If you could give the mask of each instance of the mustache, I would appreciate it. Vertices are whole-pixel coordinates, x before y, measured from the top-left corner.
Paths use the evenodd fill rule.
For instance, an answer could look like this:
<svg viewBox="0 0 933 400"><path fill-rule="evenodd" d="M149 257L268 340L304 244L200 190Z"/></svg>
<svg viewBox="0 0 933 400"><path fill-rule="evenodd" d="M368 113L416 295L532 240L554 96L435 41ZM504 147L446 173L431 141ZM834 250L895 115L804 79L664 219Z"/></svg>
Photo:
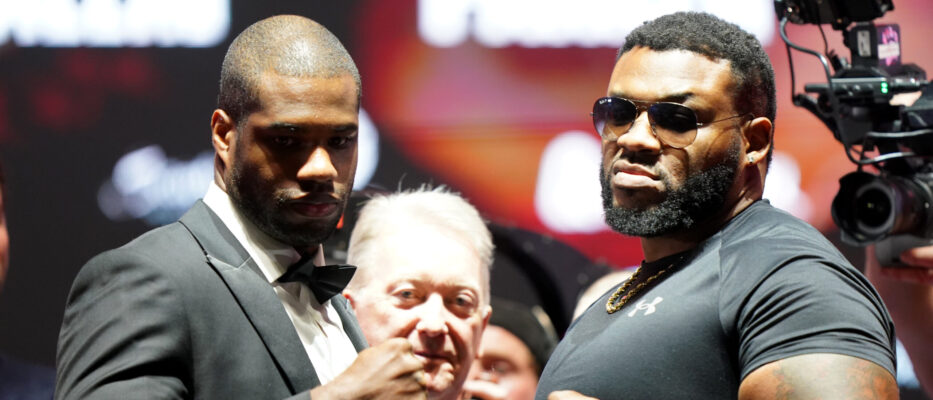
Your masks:
<svg viewBox="0 0 933 400"><path fill-rule="evenodd" d="M641 152L627 152L619 155L611 160L607 165L604 160L601 164L601 169L603 176L603 180L608 182L611 178L612 172L612 166L618 161L625 161L630 164L639 165L654 174L657 179L665 183L669 183L667 171L659 168L660 155Z"/></svg>
<svg viewBox="0 0 933 400"><path fill-rule="evenodd" d="M660 154L656 154L642 151L634 151L630 152L624 152L614 159L613 162L620 160L624 160L633 164L637 164L650 167L656 165L660 159Z"/></svg>
<svg viewBox="0 0 933 400"><path fill-rule="evenodd" d="M303 183L300 188L283 188L275 192L275 200L280 203L288 202L297 200L315 202L343 202L347 199L350 189L338 189L331 183Z"/></svg>

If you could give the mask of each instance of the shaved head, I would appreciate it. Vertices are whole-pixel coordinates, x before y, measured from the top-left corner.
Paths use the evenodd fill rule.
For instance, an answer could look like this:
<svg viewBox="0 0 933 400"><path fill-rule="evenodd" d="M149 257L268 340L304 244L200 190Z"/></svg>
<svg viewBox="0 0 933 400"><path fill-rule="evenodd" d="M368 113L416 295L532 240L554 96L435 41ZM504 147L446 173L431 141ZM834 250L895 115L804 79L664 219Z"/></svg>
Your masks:
<svg viewBox="0 0 933 400"><path fill-rule="evenodd" d="M285 76L330 78L345 75L351 75L356 83L358 96L361 92L360 75L351 57L336 37L323 26L308 18L292 15L279 15L254 23L237 36L231 44L223 61L218 100L218 107L226 112L239 125L250 112L259 109L258 92L258 83L263 73L272 72Z"/></svg>

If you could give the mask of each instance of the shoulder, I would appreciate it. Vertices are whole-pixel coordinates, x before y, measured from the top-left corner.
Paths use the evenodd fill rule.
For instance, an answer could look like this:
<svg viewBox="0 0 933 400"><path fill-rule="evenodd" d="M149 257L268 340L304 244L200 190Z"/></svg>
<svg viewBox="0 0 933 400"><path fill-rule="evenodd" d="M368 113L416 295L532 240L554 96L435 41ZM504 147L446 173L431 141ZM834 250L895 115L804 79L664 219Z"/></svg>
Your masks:
<svg viewBox="0 0 933 400"><path fill-rule="evenodd" d="M806 222L795 217L784 211L772 206L765 199L753 204L728 223L722 232L723 245L740 246L767 245L771 248L778 249L780 244L787 242L793 243L801 241L808 247L837 253L831 243L816 229Z"/></svg>
<svg viewBox="0 0 933 400"><path fill-rule="evenodd" d="M856 271L840 252L817 230L807 223L783 211L772 206L766 201L759 201L748 208L730 222L720 234L720 243L719 254L726 274L737 273L747 278L754 276L764 277L789 264L800 263L824 266L834 269L845 270L849 273ZM730 267L740 271L729 271Z"/></svg>
<svg viewBox="0 0 933 400"><path fill-rule="evenodd" d="M33 398L51 398L54 390L55 377L53 368L23 362L0 355L0 398L6 399Z"/></svg>
<svg viewBox="0 0 933 400"><path fill-rule="evenodd" d="M148 267L158 267L156 272L170 273L172 269L177 269L184 264L178 261L204 255L197 243L181 223L175 222L149 231L120 247L102 252L89 260L81 270L76 280L88 275L95 276L144 270ZM203 260L204 256L198 257Z"/></svg>
<svg viewBox="0 0 933 400"><path fill-rule="evenodd" d="M198 245L189 231L178 221L173 223L150 230L120 247L101 254L101 255L118 256L122 255L154 258L158 260L174 256L187 251L197 250L200 252Z"/></svg>
<svg viewBox="0 0 933 400"><path fill-rule="evenodd" d="M177 308L173 304L184 301L196 293L190 288L199 286L210 273L210 268L196 268L206 264L206 257L184 227L176 222L150 231L122 246L99 254L87 262L79 271L73 281L67 301L66 315L99 310L105 313L108 307L127 308L132 303L142 302L138 307L153 307L157 303L168 308Z"/></svg>
<svg viewBox="0 0 933 400"><path fill-rule="evenodd" d="M765 363L791 356L820 352L843 354L871 361L893 371L893 326L880 298L864 276L820 233L808 224L761 201L743 212L720 233L720 244L713 256L717 256L720 270L720 310L726 329L735 334L740 344L739 354L744 374Z"/></svg>
<svg viewBox="0 0 933 400"><path fill-rule="evenodd" d="M755 204L737 217L721 233L718 255L724 287L730 298L762 295L767 297L769 292L789 289L824 293L858 292L860 298L879 303L877 295L863 275L818 231L808 224L762 201Z"/></svg>

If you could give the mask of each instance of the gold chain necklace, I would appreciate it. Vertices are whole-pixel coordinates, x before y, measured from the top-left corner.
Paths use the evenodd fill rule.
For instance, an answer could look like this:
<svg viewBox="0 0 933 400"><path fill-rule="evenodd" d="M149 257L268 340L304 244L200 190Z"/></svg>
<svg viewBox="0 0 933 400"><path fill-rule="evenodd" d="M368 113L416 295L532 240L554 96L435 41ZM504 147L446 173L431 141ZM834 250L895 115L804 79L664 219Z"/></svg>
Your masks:
<svg viewBox="0 0 933 400"><path fill-rule="evenodd" d="M631 291L627 290L638 277L642 269L643 264L639 266L639 267L629 279L621 286L617 290L609 299L606 305L606 311L611 314L621 309L627 302L631 298L646 286L658 278L672 268L679 260L677 260L648 278L634 287ZM615 302L619 300L617 304Z"/></svg>

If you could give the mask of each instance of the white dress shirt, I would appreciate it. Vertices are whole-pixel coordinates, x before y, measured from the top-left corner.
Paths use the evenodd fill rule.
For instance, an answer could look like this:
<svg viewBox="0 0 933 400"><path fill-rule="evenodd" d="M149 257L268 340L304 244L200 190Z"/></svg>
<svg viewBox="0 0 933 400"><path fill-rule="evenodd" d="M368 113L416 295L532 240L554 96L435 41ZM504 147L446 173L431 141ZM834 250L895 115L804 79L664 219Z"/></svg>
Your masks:
<svg viewBox="0 0 933 400"><path fill-rule="evenodd" d="M357 353L351 341L344 331L341 319L329 300L320 305L316 299L311 289L304 284L296 282L282 283L277 282L278 278L294 263L300 259L299 253L292 247L284 244L268 236L242 215L225 192L212 181L203 201L223 222L256 263L282 303L295 328L321 383L326 384L340 374L355 360ZM319 266L325 264L323 249L319 246L313 262Z"/></svg>

